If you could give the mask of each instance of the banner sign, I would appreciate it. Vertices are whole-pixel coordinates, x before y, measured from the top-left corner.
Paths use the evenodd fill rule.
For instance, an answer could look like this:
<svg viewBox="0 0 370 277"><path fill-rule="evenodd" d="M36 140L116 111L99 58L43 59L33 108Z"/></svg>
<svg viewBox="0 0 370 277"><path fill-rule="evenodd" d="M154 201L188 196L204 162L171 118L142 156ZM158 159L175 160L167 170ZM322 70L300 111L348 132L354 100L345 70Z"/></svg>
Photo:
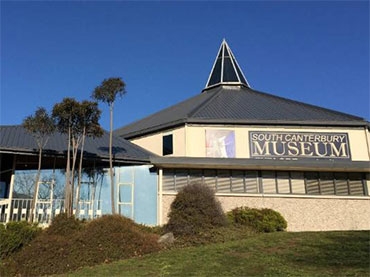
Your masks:
<svg viewBox="0 0 370 277"><path fill-rule="evenodd" d="M213 157L234 158L235 156L235 136L234 131L226 130L222 130L206 129L206 157Z"/></svg>
<svg viewBox="0 0 370 277"><path fill-rule="evenodd" d="M319 158L338 159L351 159L348 135L347 133L329 133L289 132L280 132L258 131L249 131L249 135L250 157L253 158L276 159L276 158L283 159Z"/></svg>

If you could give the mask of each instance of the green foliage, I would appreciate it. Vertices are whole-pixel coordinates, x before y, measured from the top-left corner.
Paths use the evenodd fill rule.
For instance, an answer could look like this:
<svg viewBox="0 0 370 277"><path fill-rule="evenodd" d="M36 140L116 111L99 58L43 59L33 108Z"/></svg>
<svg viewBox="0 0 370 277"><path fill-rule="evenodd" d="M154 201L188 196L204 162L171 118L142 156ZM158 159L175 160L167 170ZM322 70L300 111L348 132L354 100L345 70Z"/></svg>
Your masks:
<svg viewBox="0 0 370 277"><path fill-rule="evenodd" d="M103 130L99 124L99 120L101 115L101 111L98 107L98 104L99 103L85 100L80 103L80 107L81 129L85 129L86 135L86 136L91 137L101 137L103 134Z"/></svg>
<svg viewBox="0 0 370 277"><path fill-rule="evenodd" d="M77 124L78 120L79 103L74 98L70 98L66 97L68 98L64 98L62 102L55 104L52 111L52 115L56 122L57 127L60 132L68 134L68 133L70 129L73 134L75 132L73 131L78 131L79 125Z"/></svg>
<svg viewBox="0 0 370 277"><path fill-rule="evenodd" d="M50 136L54 131L56 127L54 119L49 115L45 108L39 107L36 111L34 115L29 116L24 119L22 126L30 133L34 136L37 144L40 149L44 148Z"/></svg>
<svg viewBox="0 0 370 277"><path fill-rule="evenodd" d="M73 98L64 98L62 102L55 104L52 111L52 115L56 123L58 130L62 133L68 134L69 131L71 131L71 136L76 139L82 135L84 130L85 130L87 136L96 137L102 136L103 132L102 128L99 124L99 120L101 115L101 110L98 109L98 104L95 102L85 100L81 102L79 102Z"/></svg>
<svg viewBox="0 0 370 277"><path fill-rule="evenodd" d="M37 227L37 224L31 224L25 221L19 222L9 222L6 226L0 223L0 260L18 251L24 246L31 242L40 232L41 229Z"/></svg>
<svg viewBox="0 0 370 277"><path fill-rule="evenodd" d="M118 215L108 215L83 224L75 219L61 215L56 218L48 229L32 241L30 245L14 255L6 262L7 274L11 275L32 276L37 276L62 273L68 272L84 266L90 266L98 264L110 262L116 260L140 256L149 253L159 251L160 247L157 242L159 236L154 234L144 232L143 229L131 220Z"/></svg>
<svg viewBox="0 0 370 277"><path fill-rule="evenodd" d="M73 215L69 217L66 213L62 213L54 217L50 226L46 230L47 234L52 235L68 236L77 232L78 231L82 229L82 222L74 217Z"/></svg>
<svg viewBox="0 0 370 277"><path fill-rule="evenodd" d="M206 186L197 183L193 183L183 188L177 195L171 205L171 209L169 215L169 220L166 226L166 231L170 231L177 235L195 235L216 227L225 226L227 222L225 215L220 204L216 199L212 190Z"/></svg>
<svg viewBox="0 0 370 277"><path fill-rule="evenodd" d="M271 209L259 209L244 207L238 207L228 212L227 216L231 222L235 225L243 226L247 226L258 232L267 232L284 231L287 227L287 223L283 216L278 212Z"/></svg>
<svg viewBox="0 0 370 277"><path fill-rule="evenodd" d="M92 95L93 98L99 101L106 103L110 106L113 104L117 96L121 96L125 94L126 92L125 88L126 84L123 82L121 78L111 78L107 79L104 79L100 86L96 87Z"/></svg>

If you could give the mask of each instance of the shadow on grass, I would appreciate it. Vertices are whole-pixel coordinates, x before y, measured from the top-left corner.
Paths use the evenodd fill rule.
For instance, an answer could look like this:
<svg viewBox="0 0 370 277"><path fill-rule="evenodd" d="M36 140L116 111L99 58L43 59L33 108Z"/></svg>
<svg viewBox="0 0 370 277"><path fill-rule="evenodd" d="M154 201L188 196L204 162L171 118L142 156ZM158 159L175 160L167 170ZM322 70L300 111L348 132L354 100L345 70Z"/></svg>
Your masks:
<svg viewBox="0 0 370 277"><path fill-rule="evenodd" d="M366 272L370 272L370 254L369 249L370 235L370 231L361 231L357 232L333 232L321 233L320 236L310 236L310 240L305 240L303 232L302 236L299 251L297 251L289 257L292 262L305 267L309 266L327 268L331 268L339 271L345 268L351 268L354 270L362 270Z"/></svg>

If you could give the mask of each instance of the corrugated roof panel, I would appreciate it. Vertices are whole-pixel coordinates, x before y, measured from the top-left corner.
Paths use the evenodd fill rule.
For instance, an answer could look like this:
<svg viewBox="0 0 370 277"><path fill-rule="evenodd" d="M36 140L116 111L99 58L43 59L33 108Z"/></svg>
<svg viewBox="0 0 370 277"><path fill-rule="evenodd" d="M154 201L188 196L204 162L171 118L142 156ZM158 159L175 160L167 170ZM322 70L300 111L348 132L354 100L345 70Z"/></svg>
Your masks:
<svg viewBox="0 0 370 277"><path fill-rule="evenodd" d="M35 152L38 148L34 138L22 126L18 125L19 126L0 126L0 151L14 151ZM123 160L143 161L141 162L149 161L149 157L154 155L154 154L120 137L114 136L113 139L113 151L115 154L115 159ZM99 158L109 158L109 132L104 132L103 136L99 138L92 138L88 137L86 138L84 150L86 159L89 156L95 156ZM56 132L50 137L44 149L46 151L52 151L61 154L67 150L67 135Z"/></svg>
<svg viewBox="0 0 370 277"><path fill-rule="evenodd" d="M364 126L368 124L367 121L359 117L295 101L256 91L243 86L239 87L218 86L194 97L117 130L115 134L126 138L130 138L170 128L180 124L191 123L225 123L229 124L234 121L240 124L257 124L264 121L275 125L277 121L281 124L287 123L291 124L295 122L300 125L304 124L311 125L341 125L352 124Z"/></svg>

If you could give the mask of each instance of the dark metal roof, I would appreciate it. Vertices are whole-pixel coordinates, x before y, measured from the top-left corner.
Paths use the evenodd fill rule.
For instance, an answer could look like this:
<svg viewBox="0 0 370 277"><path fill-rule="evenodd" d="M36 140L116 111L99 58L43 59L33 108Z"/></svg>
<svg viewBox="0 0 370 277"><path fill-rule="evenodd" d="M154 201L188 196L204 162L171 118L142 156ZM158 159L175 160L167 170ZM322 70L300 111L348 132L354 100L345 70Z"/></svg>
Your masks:
<svg viewBox="0 0 370 277"><path fill-rule="evenodd" d="M38 153L38 148L34 138L20 125L15 126L0 126L0 153L17 153L25 155ZM135 163L140 164L149 162L149 158L154 154L120 137L114 136L113 139L113 147L114 161L117 163ZM84 150L84 159L94 159L102 161L106 161L109 160L109 132L104 132L103 136L99 138L86 138ZM67 148L67 135L55 132L50 138L43 151L45 155L60 156L65 156Z"/></svg>
<svg viewBox="0 0 370 277"><path fill-rule="evenodd" d="M124 138L129 139L190 123L211 124L230 124L251 125L255 124L272 125L319 126L365 126L370 127L370 123L359 117L283 98L251 89L232 52L225 40L223 40L206 85L202 93L180 103L158 112L143 119L116 130L115 134Z"/></svg>
<svg viewBox="0 0 370 277"><path fill-rule="evenodd" d="M366 120L359 117L291 100L254 90L245 86L231 86L221 85L212 88L187 100L156 113L138 121L116 130L115 134L124 138L129 139L171 128L188 123L213 124L233 124L248 125L259 124L268 125L323 126L366 126L369 124Z"/></svg>

